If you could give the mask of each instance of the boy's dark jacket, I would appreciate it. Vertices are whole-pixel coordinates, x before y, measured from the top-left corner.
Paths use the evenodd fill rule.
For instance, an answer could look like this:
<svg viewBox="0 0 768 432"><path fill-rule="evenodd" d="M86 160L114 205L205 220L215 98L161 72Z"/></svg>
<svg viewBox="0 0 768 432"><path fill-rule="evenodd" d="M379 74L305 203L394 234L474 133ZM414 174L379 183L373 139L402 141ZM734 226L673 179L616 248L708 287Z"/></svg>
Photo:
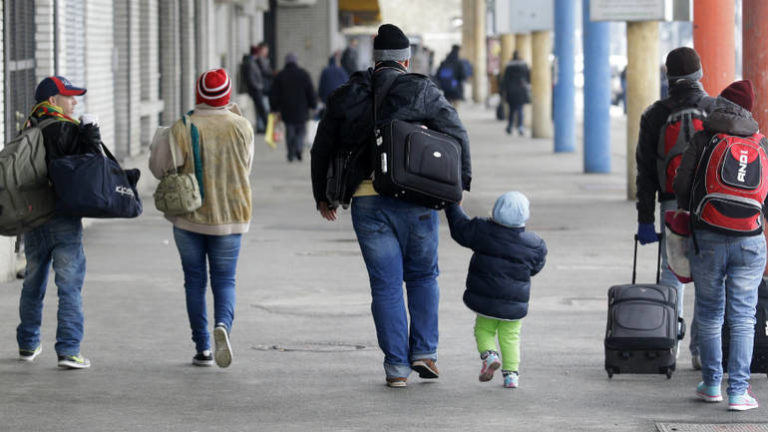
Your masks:
<svg viewBox="0 0 768 432"><path fill-rule="evenodd" d="M547 250L544 240L532 232L526 232L524 227L520 228L505 227L487 218L469 218L460 206L453 205L446 208L446 214L450 225L451 237L461 245L469 248L474 251L470 264L463 299L465 304L476 313L493 318L505 320L521 319L527 315L530 292L530 277L537 274L544 267Z"/></svg>

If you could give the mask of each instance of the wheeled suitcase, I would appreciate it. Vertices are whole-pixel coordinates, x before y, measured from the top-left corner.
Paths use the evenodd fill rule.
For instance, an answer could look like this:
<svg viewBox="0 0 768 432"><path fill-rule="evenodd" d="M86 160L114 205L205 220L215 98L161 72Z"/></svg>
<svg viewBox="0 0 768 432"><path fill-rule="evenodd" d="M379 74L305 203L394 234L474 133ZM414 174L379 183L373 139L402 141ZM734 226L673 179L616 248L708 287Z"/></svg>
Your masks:
<svg viewBox="0 0 768 432"><path fill-rule="evenodd" d="M754 341L752 360L750 370L753 373L764 373L768 374L768 285L764 278L760 284L758 290L758 301L756 309L756 321ZM723 327L722 339L723 361L723 369L727 372L727 364L729 352L730 338L729 328L726 320Z"/></svg>
<svg viewBox="0 0 768 432"><path fill-rule="evenodd" d="M677 316L677 291L672 287L659 284L661 245L663 239L660 235L655 284L636 284L637 250L638 238L635 236L632 284L612 286L608 292L609 303L605 339L605 368L609 378L621 373L666 374L667 378L671 378L676 366L677 343L683 338L685 331L685 322Z"/></svg>

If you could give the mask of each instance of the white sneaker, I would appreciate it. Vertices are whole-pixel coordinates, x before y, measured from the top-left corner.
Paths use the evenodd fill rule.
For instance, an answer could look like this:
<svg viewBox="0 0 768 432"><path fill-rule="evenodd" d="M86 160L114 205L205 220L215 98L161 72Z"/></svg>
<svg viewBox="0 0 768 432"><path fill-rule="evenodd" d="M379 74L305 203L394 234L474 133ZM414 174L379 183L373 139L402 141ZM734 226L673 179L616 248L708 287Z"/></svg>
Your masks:
<svg viewBox="0 0 768 432"><path fill-rule="evenodd" d="M23 349L19 349L19 360L22 361L30 362L34 361L37 356L39 356L42 351L41 344L39 346L32 350Z"/></svg>
<svg viewBox="0 0 768 432"><path fill-rule="evenodd" d="M225 324L219 323L215 328L213 333L215 349L214 350L214 359L217 365L222 368L225 368L231 365L233 356L227 330Z"/></svg>

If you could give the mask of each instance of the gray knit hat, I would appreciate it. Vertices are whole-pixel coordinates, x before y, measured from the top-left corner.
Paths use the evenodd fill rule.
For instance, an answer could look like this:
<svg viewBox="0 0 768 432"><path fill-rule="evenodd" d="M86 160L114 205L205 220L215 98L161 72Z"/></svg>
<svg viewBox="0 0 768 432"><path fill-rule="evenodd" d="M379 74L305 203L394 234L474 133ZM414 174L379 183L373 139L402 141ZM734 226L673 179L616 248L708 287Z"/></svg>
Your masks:
<svg viewBox="0 0 768 432"><path fill-rule="evenodd" d="M391 61L404 61L410 59L411 55L410 48L410 42L407 36L398 27L391 24L385 24L379 27L378 32L374 39L374 61L377 62L390 60Z"/></svg>

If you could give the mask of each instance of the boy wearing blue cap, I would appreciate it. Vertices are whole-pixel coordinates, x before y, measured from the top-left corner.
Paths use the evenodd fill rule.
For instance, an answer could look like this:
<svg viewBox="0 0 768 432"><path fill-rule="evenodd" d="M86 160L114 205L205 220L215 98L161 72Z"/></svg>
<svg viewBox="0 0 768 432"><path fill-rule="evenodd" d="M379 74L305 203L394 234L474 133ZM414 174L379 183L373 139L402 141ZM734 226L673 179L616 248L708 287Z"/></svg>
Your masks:
<svg viewBox="0 0 768 432"><path fill-rule="evenodd" d="M504 378L504 388L514 388L518 386L519 372L521 319L527 315L530 292L530 277L537 274L544 267L547 251L545 243L536 233L525 231L525 224L529 217L529 201L521 192L513 191L504 194L498 198L493 208L491 218L469 218L460 205L449 206L446 211L452 238L458 243L474 251L470 264L463 301L476 314L475 336L482 363L479 379L483 382L490 381L495 371L501 367ZM496 341L497 333L501 354L497 349Z"/></svg>

